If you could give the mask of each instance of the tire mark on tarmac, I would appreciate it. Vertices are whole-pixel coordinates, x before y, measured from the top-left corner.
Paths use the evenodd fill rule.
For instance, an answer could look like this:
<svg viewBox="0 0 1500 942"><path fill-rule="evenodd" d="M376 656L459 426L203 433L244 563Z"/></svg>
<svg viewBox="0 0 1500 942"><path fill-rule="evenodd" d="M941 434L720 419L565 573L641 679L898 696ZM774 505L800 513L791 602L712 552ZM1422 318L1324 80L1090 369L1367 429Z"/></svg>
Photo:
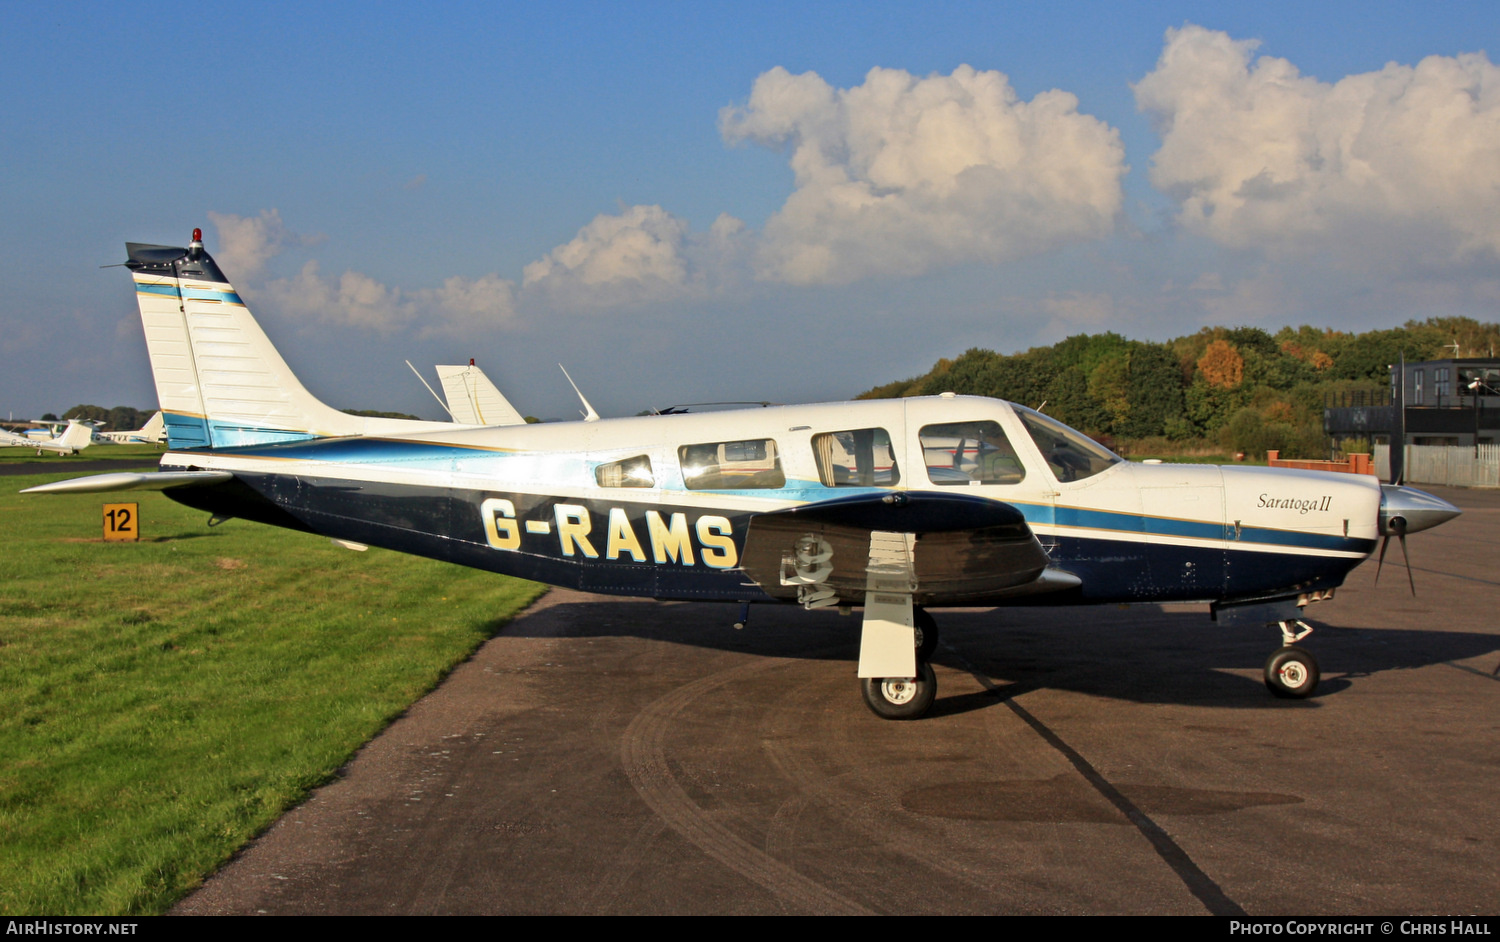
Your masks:
<svg viewBox="0 0 1500 942"><path fill-rule="evenodd" d="M645 868L649 858L648 853L642 853L627 861L618 858L613 866L607 869L606 874L588 895L582 914L609 915L618 913L621 908L618 904L624 895L633 878ZM667 829L666 823L660 818L654 818L643 824L631 840L629 846L649 850L655 842Z"/></svg>
<svg viewBox="0 0 1500 942"><path fill-rule="evenodd" d="M695 701L721 687L760 672L784 666L782 660L760 660L727 670L680 687L646 707L633 719L622 737L621 756L626 774L640 797L670 828L717 862L765 889L777 899L815 913L873 915L872 911L825 887L743 839L698 806L677 781L667 761L666 737L675 719Z"/></svg>
<svg viewBox="0 0 1500 942"><path fill-rule="evenodd" d="M1221 889L1162 828L1124 795L1082 756L1044 723L1014 700L1026 690L1012 687L1003 690L952 647L944 645L984 687L1002 700L1007 707L1068 761L1096 791L1122 813L1152 846L1154 850L1212 915L1230 917L1247 918L1248 914Z"/></svg>
<svg viewBox="0 0 1500 942"><path fill-rule="evenodd" d="M882 848L884 853L897 855L964 884L994 895L997 882L1008 890L1006 896L1022 912L1033 912L1021 902L1026 896L1024 890L1007 875L988 870L976 871L972 864L954 855L950 847L932 842L931 835L911 825L899 806L899 795L860 799L839 783L844 775L832 775L795 743L817 742L819 755L846 774L867 772L872 762L869 743L854 740L858 724L840 723L811 732L801 725L816 712L792 707L784 701L822 698L827 687L822 679L814 679L793 689L773 713L763 736L765 753L778 774L801 794L804 805L808 799L839 815L844 824ZM882 805L879 798L888 798L890 806Z"/></svg>

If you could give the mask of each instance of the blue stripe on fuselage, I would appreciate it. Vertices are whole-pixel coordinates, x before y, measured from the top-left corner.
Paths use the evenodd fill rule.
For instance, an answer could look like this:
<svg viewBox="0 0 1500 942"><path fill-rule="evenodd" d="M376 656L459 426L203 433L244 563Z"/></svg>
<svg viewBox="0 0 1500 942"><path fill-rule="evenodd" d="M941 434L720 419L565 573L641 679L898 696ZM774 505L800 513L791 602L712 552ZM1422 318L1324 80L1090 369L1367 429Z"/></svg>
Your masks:
<svg viewBox="0 0 1500 942"><path fill-rule="evenodd" d="M1235 538L1234 527L1216 522L1151 516L1095 509L1018 502L1014 505L1022 511L1032 526L1054 526L1212 541L1226 541L1225 548L1232 549L1238 544L1250 544L1293 547L1367 554L1375 548L1375 541L1371 540L1293 530L1241 526Z"/></svg>
<svg viewBox="0 0 1500 942"><path fill-rule="evenodd" d="M480 457L487 456L504 457L515 453L498 449L358 436L332 438L307 438L303 440L255 443L213 449L216 454L354 464L371 464ZM313 434L244 428L245 433L313 435Z"/></svg>

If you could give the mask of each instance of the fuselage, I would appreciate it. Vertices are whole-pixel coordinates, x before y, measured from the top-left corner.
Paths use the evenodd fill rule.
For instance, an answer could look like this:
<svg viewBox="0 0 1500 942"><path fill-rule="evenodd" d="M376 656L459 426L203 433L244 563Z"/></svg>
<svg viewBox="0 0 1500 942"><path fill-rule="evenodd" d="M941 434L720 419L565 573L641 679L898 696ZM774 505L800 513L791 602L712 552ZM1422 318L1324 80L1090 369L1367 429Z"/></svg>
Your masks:
<svg viewBox="0 0 1500 942"><path fill-rule="evenodd" d="M488 428L451 428L382 437L335 438L167 453L162 468L232 471L232 484L167 492L176 500L223 515L244 517L555 584L608 593L684 599L771 600L740 566L749 524L754 516L856 495L957 494L1008 504L1020 511L1056 570L1078 578L1066 591L991 598L925 598L927 605L993 603L1057 604L1185 600L1244 600L1333 588L1377 545L1381 492L1374 477L1260 468L1140 464L1123 461L1057 422L1030 410L991 398L943 396Z"/></svg>

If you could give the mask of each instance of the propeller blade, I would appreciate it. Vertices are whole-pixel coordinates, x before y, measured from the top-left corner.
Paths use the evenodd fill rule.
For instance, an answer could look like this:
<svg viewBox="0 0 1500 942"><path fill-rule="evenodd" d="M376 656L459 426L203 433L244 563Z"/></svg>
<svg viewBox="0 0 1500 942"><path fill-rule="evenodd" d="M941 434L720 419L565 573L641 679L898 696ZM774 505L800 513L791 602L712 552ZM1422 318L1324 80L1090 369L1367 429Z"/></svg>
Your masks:
<svg viewBox="0 0 1500 942"><path fill-rule="evenodd" d="M1403 559L1406 565L1411 593L1415 597L1415 588L1412 570L1406 546L1406 535L1404 531L1400 531L1398 535L1403 555Z"/></svg>
<svg viewBox="0 0 1500 942"><path fill-rule="evenodd" d="M1390 522L1390 531L1383 537L1377 562L1377 570L1374 584L1378 587L1379 578L1382 570L1384 558L1392 535L1396 536L1400 543L1404 562L1406 567L1411 594L1415 596L1415 590L1414 579L1406 544L1406 521L1402 518L1396 518Z"/></svg>

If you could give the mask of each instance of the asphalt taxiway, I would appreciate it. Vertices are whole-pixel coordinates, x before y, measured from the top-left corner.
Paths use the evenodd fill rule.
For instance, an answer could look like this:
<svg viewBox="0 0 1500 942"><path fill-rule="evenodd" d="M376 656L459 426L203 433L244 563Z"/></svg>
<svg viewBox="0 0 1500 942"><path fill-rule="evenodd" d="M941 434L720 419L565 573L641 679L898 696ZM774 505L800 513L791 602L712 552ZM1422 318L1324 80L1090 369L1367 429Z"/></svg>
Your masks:
<svg viewBox="0 0 1500 942"><path fill-rule="evenodd" d="M1457 521L1408 538L1418 595L1409 595L1398 545L1392 544L1376 589L1374 560L1357 569L1335 599L1307 609L1323 683L1309 701L1276 700L1263 688L1262 662L1281 643L1275 630L1219 627L1197 606L939 611L938 702L922 721L883 722L863 707L854 674L859 617L760 606L743 631L732 628L737 607L620 600L555 589L358 754L340 777L287 815L175 910L179 913L1112 913L1294 915L1500 914L1500 574L1500 493L1431 488L1466 511Z"/></svg>

